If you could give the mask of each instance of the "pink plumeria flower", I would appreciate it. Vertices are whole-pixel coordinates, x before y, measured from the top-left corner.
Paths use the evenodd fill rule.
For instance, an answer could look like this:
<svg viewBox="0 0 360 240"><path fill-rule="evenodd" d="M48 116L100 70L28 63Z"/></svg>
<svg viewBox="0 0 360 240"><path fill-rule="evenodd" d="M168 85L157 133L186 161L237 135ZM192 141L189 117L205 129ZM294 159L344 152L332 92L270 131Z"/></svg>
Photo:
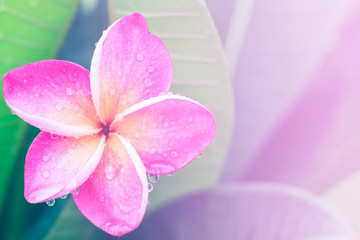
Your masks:
<svg viewBox="0 0 360 240"><path fill-rule="evenodd" d="M79 193L74 196L74 201L84 216L101 229L113 235L120 236L136 228L143 218L148 199L148 184L146 174L160 175L174 172L185 166L207 147L214 137L215 131L215 124L213 116L209 110L189 98L168 94L171 85L173 72L171 60L168 52L161 40L149 32L144 18L139 14L133 14L117 21L106 30L97 45L93 57L90 72L78 65L67 61L47 60L33 63L11 71L4 76L4 97L11 110L26 121L42 130L33 142L27 154L25 165L25 197L29 203L37 203L51 200L70 193L79 188Z"/></svg>

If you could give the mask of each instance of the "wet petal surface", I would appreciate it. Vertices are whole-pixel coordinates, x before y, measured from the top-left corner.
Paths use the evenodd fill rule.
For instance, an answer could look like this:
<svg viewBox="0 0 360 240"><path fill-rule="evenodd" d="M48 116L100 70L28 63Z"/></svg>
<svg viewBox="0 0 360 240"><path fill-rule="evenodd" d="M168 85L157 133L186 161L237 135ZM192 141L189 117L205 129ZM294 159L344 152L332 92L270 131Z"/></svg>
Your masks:
<svg viewBox="0 0 360 240"><path fill-rule="evenodd" d="M77 139L52 135L46 132L41 132L35 139L30 147L26 158L25 167L25 197L28 202L33 203L41 202L60 197L74 190L86 180L95 169L100 160L104 147L105 141L105 137L101 136L94 137L90 136Z"/></svg>
<svg viewBox="0 0 360 240"><path fill-rule="evenodd" d="M45 131L66 136L77 136L90 135L99 131L98 120L96 113L91 97L89 76L89 72L82 67L74 63L57 60L46 60L37 62L12 70L4 76L4 97L10 109L24 120L33 125Z"/></svg>
<svg viewBox="0 0 360 240"><path fill-rule="evenodd" d="M140 223L144 215L148 198L147 182L145 169L140 159L135 150L127 140L120 136L111 133L106 141L106 145L103 156L98 166L92 175L79 189L79 194L74 195L74 200L82 214L94 224L103 230L113 235L120 236L135 229Z"/></svg>
<svg viewBox="0 0 360 240"><path fill-rule="evenodd" d="M129 108L121 114L117 116L118 121L112 126L114 130L125 137L130 139L132 144L136 149L146 168L148 173L153 174L166 174L171 173L183 167L200 154L210 143L213 139L216 131L214 118L210 111L189 98L171 95L166 95L144 101Z"/></svg>
<svg viewBox="0 0 360 240"><path fill-rule="evenodd" d="M115 115L138 101L152 97L157 96L162 92L168 92L171 84L173 71L170 56L165 46L159 38L149 32L144 18L138 13L122 18L109 27L103 34L96 47L92 61L91 68L91 88L94 99L95 106L104 123L112 122Z"/></svg>

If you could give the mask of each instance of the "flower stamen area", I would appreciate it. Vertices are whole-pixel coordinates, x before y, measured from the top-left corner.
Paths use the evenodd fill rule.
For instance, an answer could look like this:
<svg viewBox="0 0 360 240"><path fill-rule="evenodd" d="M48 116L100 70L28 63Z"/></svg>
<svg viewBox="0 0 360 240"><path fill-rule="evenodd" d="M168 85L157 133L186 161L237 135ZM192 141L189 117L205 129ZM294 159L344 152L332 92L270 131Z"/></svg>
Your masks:
<svg viewBox="0 0 360 240"><path fill-rule="evenodd" d="M101 133L105 135L106 136L108 136L110 132L110 125L102 125L102 129Z"/></svg>

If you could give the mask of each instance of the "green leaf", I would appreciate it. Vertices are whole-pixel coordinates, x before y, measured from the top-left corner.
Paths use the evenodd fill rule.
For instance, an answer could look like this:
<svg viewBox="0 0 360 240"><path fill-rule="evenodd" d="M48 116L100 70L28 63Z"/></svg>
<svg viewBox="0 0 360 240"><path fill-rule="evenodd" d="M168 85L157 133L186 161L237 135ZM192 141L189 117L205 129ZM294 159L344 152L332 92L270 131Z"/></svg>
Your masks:
<svg viewBox="0 0 360 240"><path fill-rule="evenodd" d="M55 57L60 47L79 2L78 0L31 0L27 1L19 0L0 0L0 77L12 69L36 61ZM16 116L12 115L6 105L2 95L0 96L0 155L1 159L0 164L0 213L1 233L2 239L6 239L6 235L10 239L18 239L25 225L26 217L22 211L25 203L23 195L23 168L25 156L28 145L27 135L30 131L28 125ZM4 200L10 196L15 201ZM21 168L21 172L19 173L16 168ZM17 201L17 198L21 198L21 200Z"/></svg>
<svg viewBox="0 0 360 240"><path fill-rule="evenodd" d="M121 17L136 12L141 13L146 19L150 31L162 39L169 51L173 62L174 70L174 76L172 92L191 97L197 100L202 104L209 107L215 117L217 128L216 139L203 153L201 159L196 159L186 167L170 177L161 177L160 182L154 185L154 191L150 194L151 200L150 210L170 200L190 192L215 185L221 172L229 145L233 124L233 102L231 84L220 40L204 0L154 0L150 1L136 0L127 1L109 0L109 9L112 22Z"/></svg>

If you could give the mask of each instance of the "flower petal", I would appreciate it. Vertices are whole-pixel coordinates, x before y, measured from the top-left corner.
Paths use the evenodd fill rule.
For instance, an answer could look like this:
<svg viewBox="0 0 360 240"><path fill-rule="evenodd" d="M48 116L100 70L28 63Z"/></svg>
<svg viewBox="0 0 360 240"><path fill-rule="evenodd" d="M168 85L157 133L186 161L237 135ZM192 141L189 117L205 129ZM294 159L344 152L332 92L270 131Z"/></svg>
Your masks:
<svg viewBox="0 0 360 240"><path fill-rule="evenodd" d="M131 144L135 147L149 174L166 174L171 173L183 167L200 154L210 143L213 140L216 130L214 118L211 112L201 105L190 99L185 97L170 95L166 95L146 100L134 105L116 117L117 121L113 124L112 128L121 135L131 140Z"/></svg>
<svg viewBox="0 0 360 240"><path fill-rule="evenodd" d="M145 19L138 13L122 18L111 25L104 33L97 45L92 59L90 76L91 82L91 89L94 99L95 106L104 123L110 123L116 114L138 101L152 97L157 96L162 92L168 92L172 81L172 76L173 72L171 60L168 52L162 41L153 34L149 33Z"/></svg>
<svg viewBox="0 0 360 240"><path fill-rule="evenodd" d="M72 138L54 136L46 132L41 132L35 139L30 147L26 157L25 168L25 197L29 203L35 203L45 201L56 198L69 193L75 189L85 181L95 169L101 158L105 143L105 136L91 137L93 136L82 137L78 139Z"/></svg>
<svg viewBox="0 0 360 240"><path fill-rule="evenodd" d="M140 159L135 150L128 141L121 136L111 134L106 141L106 145L103 156L92 177L87 180L79 189L79 194L74 195L74 201L84 216L101 229L113 235L119 236L129 232L138 227L144 215L148 198L146 171Z"/></svg>
<svg viewBox="0 0 360 240"><path fill-rule="evenodd" d="M6 102L12 111L29 123L45 131L66 136L78 136L89 135L100 131L98 124L99 121L96 116L96 112L92 102L90 89L89 74L87 70L76 64L69 62L57 60L46 60L26 65L8 72L3 79L4 85L3 89Z"/></svg>
<svg viewBox="0 0 360 240"><path fill-rule="evenodd" d="M126 235L124 239L150 239L169 239L173 240L188 239L197 239L256 240L306 240L325 239L330 236L329 240L342 239L358 239L355 232L346 220L332 208L316 196L304 190L290 186L268 183L244 183L242 184L222 184L215 188L195 193L175 201L163 207L148 215L138 230Z"/></svg>

